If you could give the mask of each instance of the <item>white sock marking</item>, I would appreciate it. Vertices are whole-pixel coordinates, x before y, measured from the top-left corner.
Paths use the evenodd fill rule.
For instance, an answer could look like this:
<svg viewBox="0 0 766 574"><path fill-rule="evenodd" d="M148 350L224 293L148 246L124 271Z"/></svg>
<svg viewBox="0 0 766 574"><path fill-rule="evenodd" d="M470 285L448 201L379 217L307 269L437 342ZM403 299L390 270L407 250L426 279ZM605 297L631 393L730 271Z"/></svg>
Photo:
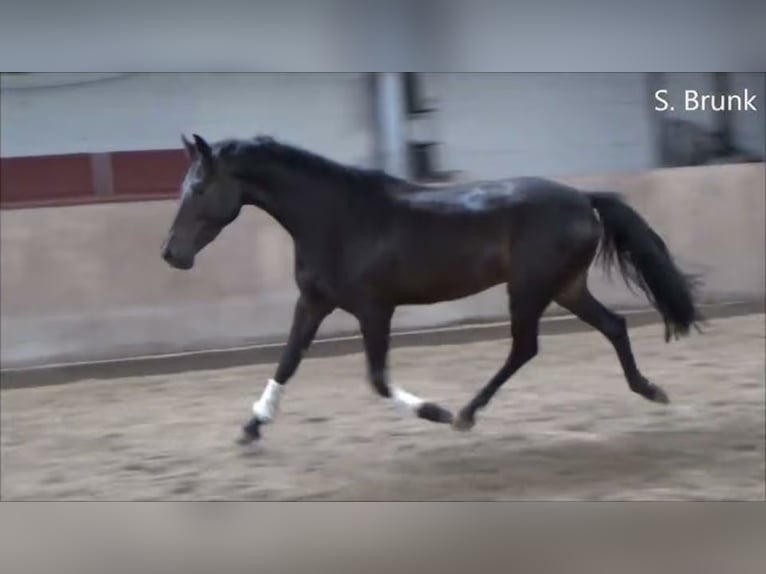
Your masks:
<svg viewBox="0 0 766 574"><path fill-rule="evenodd" d="M265 424L272 422L274 419L278 410L281 394L283 390L283 386L274 380L270 379L259 400L253 404L253 411L260 421Z"/></svg>
<svg viewBox="0 0 766 574"><path fill-rule="evenodd" d="M410 412L417 413L418 408L426 402L424 400L395 386L392 390L392 397L396 404Z"/></svg>

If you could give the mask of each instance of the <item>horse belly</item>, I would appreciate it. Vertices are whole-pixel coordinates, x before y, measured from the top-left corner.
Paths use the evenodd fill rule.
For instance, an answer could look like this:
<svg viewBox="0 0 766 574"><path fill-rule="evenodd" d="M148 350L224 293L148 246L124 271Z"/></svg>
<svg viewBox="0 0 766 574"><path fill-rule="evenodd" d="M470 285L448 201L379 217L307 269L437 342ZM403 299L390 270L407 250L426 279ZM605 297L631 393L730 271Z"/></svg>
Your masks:
<svg viewBox="0 0 766 574"><path fill-rule="evenodd" d="M494 249L475 252L462 250L458 252L447 252L437 255L432 254L428 257L412 258L419 262L407 266L406 272L400 277L397 300L397 304L426 304L462 298L478 293L508 280L508 262L507 251L499 246Z"/></svg>

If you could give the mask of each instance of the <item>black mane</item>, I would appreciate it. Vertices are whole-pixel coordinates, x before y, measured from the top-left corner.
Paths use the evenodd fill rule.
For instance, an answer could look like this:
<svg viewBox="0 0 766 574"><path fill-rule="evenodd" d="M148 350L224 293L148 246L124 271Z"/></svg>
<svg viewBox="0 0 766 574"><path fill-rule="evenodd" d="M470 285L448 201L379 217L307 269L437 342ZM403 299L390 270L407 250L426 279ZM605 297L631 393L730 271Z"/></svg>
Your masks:
<svg viewBox="0 0 766 574"><path fill-rule="evenodd" d="M223 159L231 162L235 170L245 175L253 166L262 165L266 162L272 162L293 169L310 172L314 175L348 183L352 185L363 184L368 187L380 189L391 185L402 186L408 185L406 181L392 176L381 170L345 165L301 148L283 143L266 136L260 136L250 139L233 139L221 141L214 146L216 154Z"/></svg>

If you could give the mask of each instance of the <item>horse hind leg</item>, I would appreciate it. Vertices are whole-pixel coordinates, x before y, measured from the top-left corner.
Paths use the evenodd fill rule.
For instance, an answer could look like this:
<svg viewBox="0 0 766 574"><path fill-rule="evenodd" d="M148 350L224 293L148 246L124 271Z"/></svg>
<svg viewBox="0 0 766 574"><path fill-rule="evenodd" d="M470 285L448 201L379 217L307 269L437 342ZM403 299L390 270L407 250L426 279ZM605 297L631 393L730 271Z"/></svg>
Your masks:
<svg viewBox="0 0 766 574"><path fill-rule="evenodd" d="M474 426L476 412L480 409L485 408L500 388L525 364L535 357L538 352L538 343L539 321L545 309L551 301L551 297L545 295L545 290L527 289L514 293L509 288L510 296L511 329L512 341L511 349L505 362L489 381L471 400L465 407L461 409L455 421L454 426L457 430L468 430Z"/></svg>
<svg viewBox="0 0 766 574"><path fill-rule="evenodd" d="M630 389L636 393L651 401L664 404L669 403L668 395L658 386L650 382L641 374L632 351L625 318L607 308L592 295L587 286L587 278L585 274L579 277L564 291L555 298L556 302L582 320L603 334L610 342L614 348L617 355Z"/></svg>
<svg viewBox="0 0 766 574"><path fill-rule="evenodd" d="M595 253L599 238L598 230L593 221L584 220L584 224L571 229L566 242L568 248L562 251L560 245L550 242L548 237L532 236L527 238L527 244L537 246L534 250L518 249L510 275L515 279L508 282L510 304L512 347L504 364L490 380L459 413L454 425L459 430L470 429L474 424L475 413L486 406L501 386L523 366L537 355L539 323L544 311L554 299L557 293L584 269L586 270Z"/></svg>

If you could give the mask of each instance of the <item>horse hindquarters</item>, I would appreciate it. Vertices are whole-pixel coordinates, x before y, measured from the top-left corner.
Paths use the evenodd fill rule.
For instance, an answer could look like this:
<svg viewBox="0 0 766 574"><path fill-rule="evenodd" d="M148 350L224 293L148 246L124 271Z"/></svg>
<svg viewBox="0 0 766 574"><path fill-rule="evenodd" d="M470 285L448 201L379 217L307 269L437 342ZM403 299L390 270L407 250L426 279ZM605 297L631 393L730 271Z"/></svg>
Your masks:
<svg viewBox="0 0 766 574"><path fill-rule="evenodd" d="M454 426L462 431L474 426L475 414L479 409L486 407L494 395L512 375L537 355L539 326L540 319L545 310L559 293L567 290L570 283L587 270L596 253L600 234L598 224L589 209L586 213L581 210L583 216L560 222L550 220L545 224L541 222L525 235L520 235L511 249L508 289L511 323L512 346L506 361L490 380L459 413Z"/></svg>

